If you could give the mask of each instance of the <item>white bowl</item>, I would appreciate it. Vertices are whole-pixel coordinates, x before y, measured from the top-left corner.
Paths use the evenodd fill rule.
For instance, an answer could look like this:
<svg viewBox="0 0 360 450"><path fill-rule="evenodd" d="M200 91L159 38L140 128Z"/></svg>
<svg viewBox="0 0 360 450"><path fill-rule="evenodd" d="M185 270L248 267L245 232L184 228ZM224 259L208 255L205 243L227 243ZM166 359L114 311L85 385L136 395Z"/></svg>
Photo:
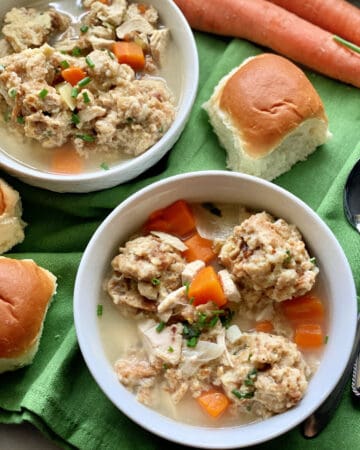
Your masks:
<svg viewBox="0 0 360 450"><path fill-rule="evenodd" d="M79 344L87 365L94 378L107 397L124 413L139 425L160 436L179 443L204 448L239 448L263 442L284 433L299 424L321 404L334 388L344 369L349 357L355 334L357 315L357 304L355 286L348 262L336 238L315 212L295 196L272 183L247 175L222 171L205 171L179 175L163 180L141 190L122 203L107 217L94 234L87 247L80 264L76 280L74 299L74 317ZM143 223L150 212L167 205L180 198L193 202L225 202L240 203L256 209L263 209L296 225L300 230L312 255L316 256L320 271L318 282L325 295L329 315L328 332L329 338L324 350L319 367L309 384L307 393L299 404L286 412L256 423L228 428L207 428L188 425L174 421L137 402L134 396L120 384L111 364L105 355L99 329L96 308L102 294L102 284L110 264L120 245Z"/></svg>
<svg viewBox="0 0 360 450"><path fill-rule="evenodd" d="M29 184L58 192L75 192L79 193L95 191L111 187L133 179L158 162L172 147L178 139L186 123L196 96L199 72L197 50L192 31L180 10L172 0L148 0L147 2L155 7L159 12L161 20L171 31L173 41L179 54L176 64L177 81L174 87L179 97L175 120L167 132L157 143L144 153L132 159L115 164L110 170L104 170L100 168L96 171L77 175L66 175L49 173L29 167L10 157L0 149L0 167L12 175ZM12 8L35 3L24 0L2 0L0 6L0 18Z"/></svg>

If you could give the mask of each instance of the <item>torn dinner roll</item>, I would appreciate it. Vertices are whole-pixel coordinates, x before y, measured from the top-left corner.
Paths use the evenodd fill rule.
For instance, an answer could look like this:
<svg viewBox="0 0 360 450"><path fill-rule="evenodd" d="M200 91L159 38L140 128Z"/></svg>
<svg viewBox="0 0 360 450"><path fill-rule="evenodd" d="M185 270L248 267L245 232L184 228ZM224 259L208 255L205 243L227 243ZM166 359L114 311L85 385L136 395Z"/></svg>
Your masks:
<svg viewBox="0 0 360 450"><path fill-rule="evenodd" d="M24 239L24 232L25 222L21 219L22 211L21 199L19 193L7 184L4 180L0 179L0 254L5 253L17 244L22 242Z"/></svg>
<svg viewBox="0 0 360 450"><path fill-rule="evenodd" d="M49 271L39 266L32 259L18 260L0 256L0 373L17 369L32 363L34 357L37 352L48 307L52 298L56 291L56 277Z"/></svg>
<svg viewBox="0 0 360 450"><path fill-rule="evenodd" d="M271 180L287 171L297 162L305 159L320 145L324 144L331 135L328 129L328 121L321 98L303 72L294 64L285 58L275 54L266 53L246 59L242 64L220 80L211 97L203 106L209 116L210 122L222 146L227 150L227 164L229 169Z"/></svg>

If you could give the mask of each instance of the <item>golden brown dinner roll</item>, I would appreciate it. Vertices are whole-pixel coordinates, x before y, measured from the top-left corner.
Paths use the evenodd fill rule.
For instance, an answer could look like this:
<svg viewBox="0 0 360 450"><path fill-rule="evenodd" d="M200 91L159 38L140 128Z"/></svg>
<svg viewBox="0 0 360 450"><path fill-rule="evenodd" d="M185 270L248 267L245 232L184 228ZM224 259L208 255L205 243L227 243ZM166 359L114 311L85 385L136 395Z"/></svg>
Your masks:
<svg viewBox="0 0 360 450"><path fill-rule="evenodd" d="M17 260L0 256L0 373L22 367L31 363L37 351L47 310L51 300L56 290L56 277L49 271L39 266L32 260Z"/></svg>
<svg viewBox="0 0 360 450"><path fill-rule="evenodd" d="M230 169L271 180L290 169L297 161L303 160L332 135L328 130L328 122L321 99L304 73L294 64L285 58L274 54L266 53L248 59L220 80L211 97L203 106L208 113L212 125L222 145L227 151L227 164Z"/></svg>
<svg viewBox="0 0 360 450"><path fill-rule="evenodd" d="M19 193L11 187L4 181L0 178L0 254L1 254L7 251L17 244L24 240L24 232L25 222L21 219L22 211L21 201Z"/></svg>

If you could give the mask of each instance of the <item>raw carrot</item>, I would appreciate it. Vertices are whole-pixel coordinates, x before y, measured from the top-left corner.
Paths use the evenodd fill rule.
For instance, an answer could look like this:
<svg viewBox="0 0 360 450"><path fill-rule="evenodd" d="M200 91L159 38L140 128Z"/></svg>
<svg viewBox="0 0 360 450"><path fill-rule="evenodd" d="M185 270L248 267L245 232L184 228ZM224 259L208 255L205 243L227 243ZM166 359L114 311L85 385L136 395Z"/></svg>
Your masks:
<svg viewBox="0 0 360 450"><path fill-rule="evenodd" d="M113 43L112 50L120 64L126 64L133 68L136 71L140 71L144 69L145 63L145 58L143 50L141 46L132 41L128 42L122 41Z"/></svg>
<svg viewBox="0 0 360 450"><path fill-rule="evenodd" d="M166 232L172 234L174 234L182 238L186 238L195 231L195 219L188 203L184 200L179 200L166 207L155 211L150 216L144 226L144 232L148 232L153 230Z"/></svg>
<svg viewBox="0 0 360 450"><path fill-rule="evenodd" d="M216 255L212 249L213 241L202 237L196 232L189 238L184 241L184 244L189 248L182 254L188 262L197 260L201 260L207 263L214 259Z"/></svg>
<svg viewBox="0 0 360 450"><path fill-rule="evenodd" d="M324 342L324 337L321 326L315 323L307 323L303 324L298 324L295 330L294 341L299 347L303 349L307 349L319 347L323 345L325 341Z"/></svg>
<svg viewBox="0 0 360 450"><path fill-rule="evenodd" d="M55 173L70 174L77 174L83 172L83 161L79 154L78 154L73 146L69 144L65 144L64 146L57 148L53 150L51 162L50 167L50 171Z"/></svg>
<svg viewBox="0 0 360 450"><path fill-rule="evenodd" d="M227 300L224 293L220 280L217 274L212 266L207 266L203 268L196 274L189 287L188 294L189 299L193 299L193 305L197 306L198 305L207 303L211 301L215 303L220 307L226 304Z"/></svg>
<svg viewBox="0 0 360 450"><path fill-rule="evenodd" d="M63 69L61 72L63 79L69 83L73 86L74 86L80 81L86 77L87 75L85 71L78 67L68 67L70 68Z"/></svg>
<svg viewBox="0 0 360 450"><path fill-rule="evenodd" d="M202 393L197 399L198 402L205 412L212 417L216 418L223 414L227 408L230 402L228 398L221 392L215 390L211 390Z"/></svg>
<svg viewBox="0 0 360 450"><path fill-rule="evenodd" d="M288 300L281 303L281 308L285 316L289 321L296 322L306 322L304 321L320 323L324 320L324 306L320 299L316 296L312 294L306 294L306 295Z"/></svg>
<svg viewBox="0 0 360 450"><path fill-rule="evenodd" d="M192 28L221 35L243 38L273 50L320 73L353 85L360 88L360 54L357 53L334 41L333 34L266 0L214 0L210 2L203 0L174 0L183 12Z"/></svg>
<svg viewBox="0 0 360 450"><path fill-rule="evenodd" d="M255 330L258 332L271 333L274 329L272 322L267 320L262 320L264 321L257 322L255 325Z"/></svg>
<svg viewBox="0 0 360 450"><path fill-rule="evenodd" d="M287 10L320 27L346 39L357 45L360 45L360 9L347 1L341 0L267 0Z"/></svg>

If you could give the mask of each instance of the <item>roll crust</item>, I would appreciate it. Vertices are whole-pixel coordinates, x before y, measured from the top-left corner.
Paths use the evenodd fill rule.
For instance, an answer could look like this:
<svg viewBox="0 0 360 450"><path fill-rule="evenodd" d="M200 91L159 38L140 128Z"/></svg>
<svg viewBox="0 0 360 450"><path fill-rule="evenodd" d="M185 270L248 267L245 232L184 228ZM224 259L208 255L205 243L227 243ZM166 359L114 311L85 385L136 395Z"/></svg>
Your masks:
<svg viewBox="0 0 360 450"><path fill-rule="evenodd" d="M327 122L323 104L318 94L304 73L296 66L284 57L272 54L263 54L253 58L249 59L247 63L241 66L227 81L223 88L219 98L219 107L229 115L243 143L243 149L253 158L260 158L274 150L285 136L300 125L304 120L317 117Z"/></svg>
<svg viewBox="0 0 360 450"><path fill-rule="evenodd" d="M26 353L36 344L41 334L43 324L49 303L56 290L56 279L54 275L39 266L33 260L18 260L2 257L0 258L0 358L17 358Z"/></svg>

